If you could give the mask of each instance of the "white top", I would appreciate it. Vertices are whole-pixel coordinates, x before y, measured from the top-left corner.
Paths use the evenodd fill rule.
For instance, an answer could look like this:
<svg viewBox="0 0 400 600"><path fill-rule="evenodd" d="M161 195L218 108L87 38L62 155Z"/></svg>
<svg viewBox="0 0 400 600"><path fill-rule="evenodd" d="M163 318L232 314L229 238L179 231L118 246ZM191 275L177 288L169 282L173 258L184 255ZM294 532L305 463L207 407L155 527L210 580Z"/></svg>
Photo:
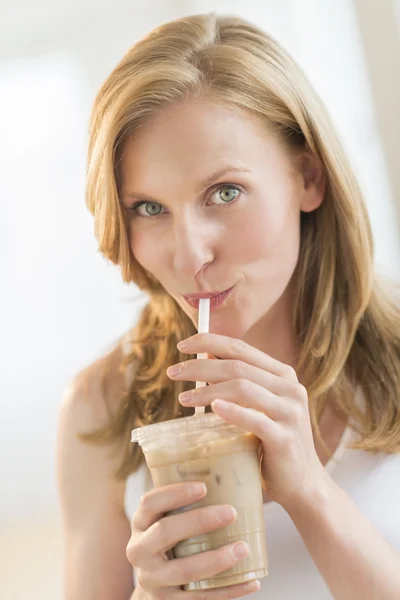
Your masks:
<svg viewBox="0 0 400 600"><path fill-rule="evenodd" d="M368 519L399 552L400 550L400 454L392 455L345 448L358 435L349 423L343 434L339 445L334 455L325 468L332 478L350 497ZM261 589L250 596L253 600L329 600L333 598L327 586L311 558L298 532L286 511L276 502L267 502L264 507L267 547L269 561L268 576L261 580ZM143 464L138 471L128 477L126 482L125 509L127 518L131 521L141 496L150 484L147 467ZM362 395L358 391L356 401L362 405L363 401Z"/></svg>

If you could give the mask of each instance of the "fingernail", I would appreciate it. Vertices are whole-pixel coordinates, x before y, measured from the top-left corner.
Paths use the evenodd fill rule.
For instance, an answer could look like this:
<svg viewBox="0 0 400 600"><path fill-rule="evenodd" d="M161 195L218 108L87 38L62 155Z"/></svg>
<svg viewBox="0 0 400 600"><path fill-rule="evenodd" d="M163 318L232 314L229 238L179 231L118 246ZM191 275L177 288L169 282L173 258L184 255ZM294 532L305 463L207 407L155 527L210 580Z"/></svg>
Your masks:
<svg viewBox="0 0 400 600"><path fill-rule="evenodd" d="M246 543L244 542L237 542L233 547L233 552L236 558L241 559L239 558L244 558L248 553L248 547Z"/></svg>
<svg viewBox="0 0 400 600"><path fill-rule="evenodd" d="M182 340L177 344L177 348L180 350L184 350L188 348L189 346L188 342L186 340Z"/></svg>
<svg viewBox="0 0 400 600"><path fill-rule="evenodd" d="M237 513L234 507L230 506L223 506L218 508L217 513L217 514L219 518L222 522L228 522L235 518L237 515Z"/></svg>
<svg viewBox="0 0 400 600"><path fill-rule="evenodd" d="M260 589L261 585L259 580L255 580L255 581L248 582L243 585L242 590L243 591L247 593L248 592L252 592L257 591Z"/></svg>
<svg viewBox="0 0 400 600"><path fill-rule="evenodd" d="M205 495L207 491L206 485L205 484L200 482L197 482L190 485L189 490L190 494L194 497L200 497Z"/></svg>
<svg viewBox="0 0 400 600"><path fill-rule="evenodd" d="M179 374L181 370L181 365L175 365L173 366L172 366L167 369L167 373L168 375L173 377Z"/></svg>
<svg viewBox="0 0 400 600"><path fill-rule="evenodd" d="M180 394L179 395L179 402L184 403L182 404L188 403L192 400L194 395L192 391L187 391Z"/></svg>

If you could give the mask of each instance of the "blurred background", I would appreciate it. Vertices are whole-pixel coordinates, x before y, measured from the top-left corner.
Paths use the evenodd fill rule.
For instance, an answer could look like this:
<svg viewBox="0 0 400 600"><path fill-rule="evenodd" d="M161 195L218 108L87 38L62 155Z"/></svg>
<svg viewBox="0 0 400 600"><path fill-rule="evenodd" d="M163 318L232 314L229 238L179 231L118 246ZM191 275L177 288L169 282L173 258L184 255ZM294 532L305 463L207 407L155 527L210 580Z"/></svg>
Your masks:
<svg viewBox="0 0 400 600"><path fill-rule="evenodd" d="M330 110L365 193L375 236L377 266L392 275L400 277L400 170L397 163L400 125L400 0L277 0L215 1L199 0L0 0L0 204L1 318L0 508L0 599L5 600L58 600L62 598L62 546L55 480L54 456L58 408L64 391L74 374L107 350L120 335L133 325L144 300L137 301L137 288L123 284L118 271L97 253L92 220L83 203L88 119L95 92L128 48L151 28L163 22L186 14L213 11L238 14L252 20L276 37L298 60Z"/></svg>

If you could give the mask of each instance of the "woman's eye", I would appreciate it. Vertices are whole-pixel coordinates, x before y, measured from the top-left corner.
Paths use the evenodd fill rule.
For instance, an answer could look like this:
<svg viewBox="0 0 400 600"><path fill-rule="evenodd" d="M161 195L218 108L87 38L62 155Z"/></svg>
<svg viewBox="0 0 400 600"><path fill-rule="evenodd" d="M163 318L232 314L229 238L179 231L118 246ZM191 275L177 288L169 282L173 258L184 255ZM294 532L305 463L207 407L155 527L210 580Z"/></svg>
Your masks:
<svg viewBox="0 0 400 600"><path fill-rule="evenodd" d="M155 217L160 215L162 210L162 206L158 203L154 202L142 201L135 204L131 209L136 215L147 218ZM138 211L143 207L144 211Z"/></svg>
<svg viewBox="0 0 400 600"><path fill-rule="evenodd" d="M237 186L229 185L224 185L217 189L212 195L212 197L216 197L223 202L222 203L226 204L231 202L237 198L241 191Z"/></svg>

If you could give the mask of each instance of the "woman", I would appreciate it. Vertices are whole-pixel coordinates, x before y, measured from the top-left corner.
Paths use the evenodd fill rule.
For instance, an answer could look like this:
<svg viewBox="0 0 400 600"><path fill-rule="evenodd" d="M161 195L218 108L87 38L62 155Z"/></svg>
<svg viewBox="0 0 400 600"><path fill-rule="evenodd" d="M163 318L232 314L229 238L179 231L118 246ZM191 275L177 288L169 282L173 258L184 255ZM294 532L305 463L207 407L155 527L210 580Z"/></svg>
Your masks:
<svg viewBox="0 0 400 600"><path fill-rule="evenodd" d="M150 296L135 328L110 352L77 376L62 405L59 436L59 477L66 538L66 599L127 599L236 598L255 591L254 598L292 598L390 600L400 597L399 449L400 313L391 292L373 274L371 231L361 192L324 108L298 66L272 38L241 19L211 15L193 16L163 25L135 45L110 74L95 100L91 122L88 167L87 198L101 252L121 268L124 281L134 282ZM245 543L183 559L165 560L167 551L182 539L226 525L236 517L218 506L165 517L171 509L189 505L206 490L182 484L151 490L140 448L130 443L131 428L188 414L201 404L257 435L261 441L267 539L270 561L269 576L262 581L206 592L184 592L181 585L228 569L248 551ZM199 296L229 292L212 303L210 334L196 335ZM211 384L193 394L177 396L193 388L197 379ZM221 360L193 360L198 352L207 352ZM133 591L132 565L137 579Z"/></svg>

